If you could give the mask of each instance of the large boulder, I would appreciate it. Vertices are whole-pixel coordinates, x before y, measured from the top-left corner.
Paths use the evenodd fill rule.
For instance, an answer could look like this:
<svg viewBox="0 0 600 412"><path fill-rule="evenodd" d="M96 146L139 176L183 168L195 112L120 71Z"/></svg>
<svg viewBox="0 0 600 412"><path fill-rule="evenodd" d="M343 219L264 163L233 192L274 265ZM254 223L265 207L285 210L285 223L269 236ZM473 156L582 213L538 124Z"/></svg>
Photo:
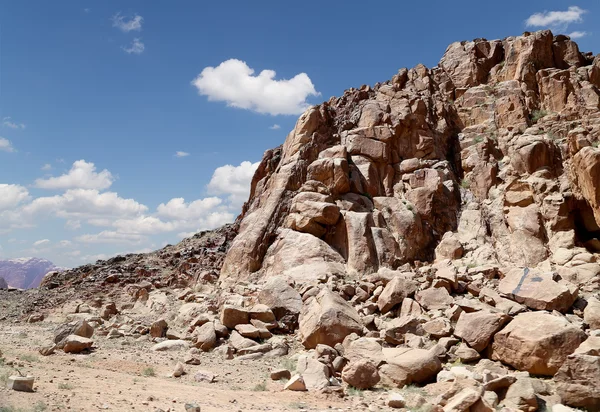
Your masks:
<svg viewBox="0 0 600 412"><path fill-rule="evenodd" d="M580 150L573 158L573 172L576 184L582 196L588 203L592 209L595 217L596 224L600 226L600 149L588 146Z"/></svg>
<svg viewBox="0 0 600 412"><path fill-rule="evenodd" d="M352 333L362 334L363 328L360 318L356 310L337 294L327 289L323 289L317 296L308 300L302 308L299 320L299 335L304 346L309 349L315 348L319 344L324 344L332 347L344 340L344 338Z"/></svg>
<svg viewBox="0 0 600 412"><path fill-rule="evenodd" d="M418 287L418 283L410 279L400 276L395 276L392 280L388 282L384 289L378 298L377 304L381 313L386 313L392 309L395 306L401 303L405 298L410 296L415 293Z"/></svg>
<svg viewBox="0 0 600 412"><path fill-rule="evenodd" d="M442 370L442 365L435 352L423 349L417 349L396 347L398 348L383 348L383 353L386 363L380 367L379 372L383 383L389 386L401 387L413 383L425 383L435 378L438 372Z"/></svg>
<svg viewBox="0 0 600 412"><path fill-rule="evenodd" d="M565 318L553 315L546 312L526 312L518 315L503 329L495 334L492 346L492 359L498 360L519 370L539 375L551 376L555 374L569 355L574 352L577 348L586 338L586 334L579 328L571 323Z"/></svg>
<svg viewBox="0 0 600 412"><path fill-rule="evenodd" d="M554 377L556 384L556 389L563 402L570 406L584 408L587 410L600 410L600 357L580 354L573 354L568 357Z"/></svg>
<svg viewBox="0 0 600 412"><path fill-rule="evenodd" d="M472 348L479 352L485 349L489 344L494 334L504 326L509 319L508 315L497 313L493 313L485 311L479 311L470 313L464 312L461 314L455 328L454 335L462 339Z"/></svg>
<svg viewBox="0 0 600 412"><path fill-rule="evenodd" d="M501 281L498 287L500 292L508 296L512 299L527 306L532 309L541 310L557 310L563 312L567 311L571 306L577 297L577 290L575 286L566 282L561 283L554 281L552 273L545 273L532 269L527 268L523 269L514 269L509 271Z"/></svg>
<svg viewBox="0 0 600 412"><path fill-rule="evenodd" d="M297 325L297 321L302 307L302 296L282 277L274 277L269 279L258 294L258 302L265 305L270 308L278 321L291 326Z"/></svg>
<svg viewBox="0 0 600 412"><path fill-rule="evenodd" d="M380 378L377 367L374 363L366 359L362 359L355 362L351 362L342 370L342 380L352 386L359 389L369 389L376 385L380 380Z"/></svg>
<svg viewBox="0 0 600 412"><path fill-rule="evenodd" d="M591 329L600 329L600 299L593 297L588 299L587 304L584 310L584 319Z"/></svg>

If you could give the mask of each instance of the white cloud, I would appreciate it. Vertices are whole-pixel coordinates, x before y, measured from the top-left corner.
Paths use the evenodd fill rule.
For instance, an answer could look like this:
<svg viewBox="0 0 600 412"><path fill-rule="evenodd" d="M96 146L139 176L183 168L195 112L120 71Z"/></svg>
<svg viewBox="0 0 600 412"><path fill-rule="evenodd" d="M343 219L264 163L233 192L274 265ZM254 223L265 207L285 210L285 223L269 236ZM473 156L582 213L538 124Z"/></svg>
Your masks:
<svg viewBox="0 0 600 412"><path fill-rule="evenodd" d="M171 199L168 203L159 205L157 209L158 215L169 219L185 220L198 219L208 214L213 209L222 204L222 199L215 197L210 197L208 198L201 199L188 203L187 204L183 198L177 198Z"/></svg>
<svg viewBox="0 0 600 412"><path fill-rule="evenodd" d="M62 247L68 247L72 245L72 242L68 240L62 240L59 242L59 246Z"/></svg>
<svg viewBox="0 0 600 412"><path fill-rule="evenodd" d="M95 164L84 160L77 160L73 165L69 172L58 177L53 177L46 179L36 179L34 187L45 189L70 189L74 188L89 189L106 189L112 185L114 178L110 172L105 169L97 174Z"/></svg>
<svg viewBox="0 0 600 412"><path fill-rule="evenodd" d="M319 95L310 79L306 73L301 73L288 80L275 80L276 72L272 70L264 70L254 77L254 70L243 61L235 59L231 59L223 62L218 67L206 67L191 83L197 88L200 95L208 96L209 101L225 101L228 106L250 110L260 113L275 115L296 115L301 113L311 106L306 100L309 96L315 96Z"/></svg>
<svg viewBox="0 0 600 412"><path fill-rule="evenodd" d="M572 39L578 39L586 36L587 34L587 32L583 31L574 31L567 35Z"/></svg>
<svg viewBox="0 0 600 412"><path fill-rule="evenodd" d="M45 245L51 242L50 241L49 239L43 239L41 240L35 241L33 244L34 247Z"/></svg>
<svg viewBox="0 0 600 412"><path fill-rule="evenodd" d="M3 120L3 126L8 127L12 129L25 129L26 127L26 125L22 123L17 123L12 121L11 118L12 117L4 117Z"/></svg>
<svg viewBox="0 0 600 412"><path fill-rule="evenodd" d="M30 204L25 205L22 209L22 213L27 216L37 216L45 214L49 214L69 220L90 219L99 217L110 218L123 218L136 216L142 214L148 210L146 206L137 202L133 199L126 199L119 197L117 193L113 192L107 192L101 193L97 190L91 189L69 189L64 194L48 197L42 197L34 199Z"/></svg>
<svg viewBox="0 0 600 412"><path fill-rule="evenodd" d="M141 54L145 50L145 46L143 42L142 42L140 38L134 38L130 46L121 46L122 50L129 54Z"/></svg>
<svg viewBox="0 0 600 412"><path fill-rule="evenodd" d="M280 125L276 124L275 124L270 127L269 128L269 129L274 130L278 130L282 127Z"/></svg>
<svg viewBox="0 0 600 412"><path fill-rule="evenodd" d="M190 153L182 151L177 151L175 155L175 157L186 157L190 155Z"/></svg>
<svg viewBox="0 0 600 412"><path fill-rule="evenodd" d="M132 31L141 31L143 22L144 20L142 16L136 14L134 17L128 19L127 17L121 15L120 11L114 15L111 19L113 23L113 27L115 27L126 33Z"/></svg>
<svg viewBox="0 0 600 412"><path fill-rule="evenodd" d="M41 170L46 171L48 171L52 169L52 165L48 163L46 164L44 164L41 168Z"/></svg>
<svg viewBox="0 0 600 412"><path fill-rule="evenodd" d="M571 6L565 11L546 11L533 14L526 21L526 25L529 27L551 27L553 26L558 28L562 27L565 28L572 23L578 23L582 21L582 15L588 12L576 6Z"/></svg>
<svg viewBox="0 0 600 412"><path fill-rule="evenodd" d="M0 137L0 151L12 152L16 151L9 140L2 137Z"/></svg>
<svg viewBox="0 0 600 412"><path fill-rule="evenodd" d="M87 234L76 237L76 241L84 243L106 243L111 244L116 243L135 244L139 244L144 238L143 236L136 234L123 233L119 233L114 231L103 231L97 234Z"/></svg>
<svg viewBox="0 0 600 412"><path fill-rule="evenodd" d="M65 228L72 230L76 230L80 228L81 228L81 222L78 220L67 220L67 221L65 224Z"/></svg>
<svg viewBox="0 0 600 412"><path fill-rule="evenodd" d="M90 13L91 11L91 9L89 8L84 8L84 12L86 13Z"/></svg>
<svg viewBox="0 0 600 412"><path fill-rule="evenodd" d="M12 209L21 203L28 200L30 197L28 192L26 188L22 186L13 184L0 184L0 211Z"/></svg>
<svg viewBox="0 0 600 412"><path fill-rule="evenodd" d="M232 207L236 208L240 207L248 198L250 191L251 180L260 162L252 163L248 161L244 161L238 166L228 165L222 166L216 169L207 187L209 193L218 195L222 194L227 195Z"/></svg>

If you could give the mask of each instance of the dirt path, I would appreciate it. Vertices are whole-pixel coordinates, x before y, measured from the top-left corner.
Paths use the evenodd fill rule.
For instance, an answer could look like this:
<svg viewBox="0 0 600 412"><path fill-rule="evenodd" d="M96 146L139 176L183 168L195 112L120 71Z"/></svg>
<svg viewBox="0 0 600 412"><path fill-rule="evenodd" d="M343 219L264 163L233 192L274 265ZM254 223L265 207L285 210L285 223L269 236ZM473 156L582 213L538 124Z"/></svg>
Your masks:
<svg viewBox="0 0 600 412"><path fill-rule="evenodd" d="M97 348L93 353L85 355L71 355L60 352L44 358L36 349L51 336L54 325L46 323L36 324L11 324L4 322L0 324L0 349L5 359L5 364L0 363L0 411L84 411L103 410L126 411L132 410L149 411L184 411L186 403L195 402L202 408L202 412L217 411L355 410L359 399L342 399L313 394L283 391L283 383L271 381L268 377L269 368L280 366L281 360L242 361L225 361L216 354L205 354L201 359L201 366L186 365L187 374L180 378L168 377L177 361L182 361L185 356L185 351L164 353L150 351L151 341L140 342L127 338L112 340L101 337L94 337ZM4 387L7 375L16 373L10 361L24 374L36 377L35 393L11 392ZM194 382L193 375L200 370L210 371L217 375L215 384Z"/></svg>

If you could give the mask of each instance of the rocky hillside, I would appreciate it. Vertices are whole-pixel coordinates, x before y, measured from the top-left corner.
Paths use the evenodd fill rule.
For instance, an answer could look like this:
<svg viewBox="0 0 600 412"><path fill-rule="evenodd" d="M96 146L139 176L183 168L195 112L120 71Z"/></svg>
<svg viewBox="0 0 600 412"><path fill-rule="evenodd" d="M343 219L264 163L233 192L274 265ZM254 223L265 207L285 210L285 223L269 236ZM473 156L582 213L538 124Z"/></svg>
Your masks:
<svg viewBox="0 0 600 412"><path fill-rule="evenodd" d="M251 195L235 225L199 235L151 254L120 257L44 278L41 290L17 295L21 311L39 311L27 319L35 323L60 308L60 315L80 323L64 326L41 353L51 355L67 341L81 344L82 353L111 339L152 340L154 351L189 351L172 375L177 376L211 356L221 356L223 364L235 360L262 362L290 355L285 369L271 370L272 380L289 379L280 389L339 395L365 390L363 404L354 405L353 410L384 410L397 407L423 411L569 411L571 407L600 411L600 94L600 55L585 54L567 37L544 31L493 41L483 39L450 44L438 66L402 69L389 81L346 91L344 95L305 111L281 147L267 151L252 181ZM0 293L0 310L15 295Z"/></svg>
<svg viewBox="0 0 600 412"><path fill-rule="evenodd" d="M0 260L0 278L4 278L8 285L12 287L25 289L38 287L46 274L51 271L63 270L57 267L51 262L45 259L35 258L16 258L18 259ZM0 280L0 289L2 284Z"/></svg>
<svg viewBox="0 0 600 412"><path fill-rule="evenodd" d="M479 40L451 44L437 66L402 69L390 81L351 90L303 113L282 147L267 151L253 180L251 196L242 218L240 233L224 263L222 278L229 281L283 274L305 283L330 275L360 277L385 269L410 268L422 262L446 259L461 259L458 266L538 267L543 271L553 271L582 286L600 272L593 253L600 251L600 93L600 58L580 52L577 45L567 37L544 31L495 41Z"/></svg>

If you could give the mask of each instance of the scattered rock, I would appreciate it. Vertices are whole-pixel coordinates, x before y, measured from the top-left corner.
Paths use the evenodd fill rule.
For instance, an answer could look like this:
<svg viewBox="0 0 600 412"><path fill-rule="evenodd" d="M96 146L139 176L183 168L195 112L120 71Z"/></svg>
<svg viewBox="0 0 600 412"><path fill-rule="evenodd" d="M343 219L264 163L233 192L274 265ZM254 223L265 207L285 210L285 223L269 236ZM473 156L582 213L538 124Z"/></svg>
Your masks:
<svg viewBox="0 0 600 412"><path fill-rule="evenodd" d="M518 315L503 329L495 334L492 346L492 359L501 361L519 370L538 375L551 376L555 374L566 359L586 338L586 334L580 329L564 318L544 312L526 312Z"/></svg>
<svg viewBox="0 0 600 412"><path fill-rule="evenodd" d="M94 342L90 339L76 335L68 335L63 341L64 346L63 347L63 351L66 353L79 353L83 351L91 348Z"/></svg>
<svg viewBox="0 0 600 412"><path fill-rule="evenodd" d="M360 389L369 389L376 385L381 380L378 371L377 366L367 359L363 359L348 364L342 371L342 380L351 386Z"/></svg>
<svg viewBox="0 0 600 412"><path fill-rule="evenodd" d="M153 351L174 351L185 350L189 348L189 343L184 340L167 340L154 345L151 349Z"/></svg>
<svg viewBox="0 0 600 412"><path fill-rule="evenodd" d="M289 370L285 369L274 369L276 370L272 370L270 374L270 378L273 380L278 380L287 379L287 380L291 379L291 373Z"/></svg>
<svg viewBox="0 0 600 412"><path fill-rule="evenodd" d="M25 377L21 376L9 376L7 382L7 388L15 391L28 392L33 392L33 387L35 379L34 377L30 376Z"/></svg>
<svg viewBox="0 0 600 412"><path fill-rule="evenodd" d="M307 389L302 376L297 374L292 377L291 378L285 385L284 388L285 390L298 391L306 391Z"/></svg>

